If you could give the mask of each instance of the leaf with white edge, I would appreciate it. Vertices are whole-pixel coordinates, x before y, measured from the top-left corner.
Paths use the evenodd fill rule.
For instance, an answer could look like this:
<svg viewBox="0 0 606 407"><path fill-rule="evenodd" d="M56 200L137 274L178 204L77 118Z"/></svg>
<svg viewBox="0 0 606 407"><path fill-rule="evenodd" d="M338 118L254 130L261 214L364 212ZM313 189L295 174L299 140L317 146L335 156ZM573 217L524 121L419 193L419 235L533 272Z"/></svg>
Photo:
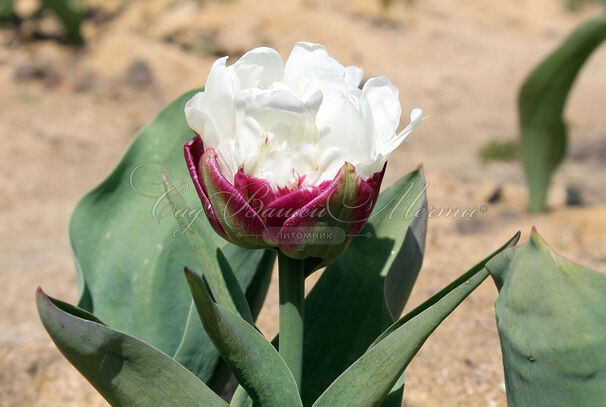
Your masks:
<svg viewBox="0 0 606 407"><path fill-rule="evenodd" d="M42 290L38 289L36 299L39 315L47 331L62 354L66 357L112 406L121 407L227 407L226 403L198 378L177 362L155 348L125 333L110 328L88 312L47 296Z"/></svg>

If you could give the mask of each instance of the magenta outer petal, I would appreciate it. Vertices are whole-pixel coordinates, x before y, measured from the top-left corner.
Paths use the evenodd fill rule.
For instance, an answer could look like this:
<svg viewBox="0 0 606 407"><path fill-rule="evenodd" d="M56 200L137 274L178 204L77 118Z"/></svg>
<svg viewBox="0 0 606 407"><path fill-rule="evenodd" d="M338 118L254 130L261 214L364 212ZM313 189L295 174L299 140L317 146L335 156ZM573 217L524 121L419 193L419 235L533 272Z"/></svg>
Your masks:
<svg viewBox="0 0 606 407"><path fill-rule="evenodd" d="M265 221L268 227L276 228L284 226L282 225L301 208L305 206L322 192L318 187L311 186L309 187L300 187L276 199L270 204L268 205L267 210L261 212L261 216Z"/></svg>
<svg viewBox="0 0 606 407"><path fill-rule="evenodd" d="M370 216L378 197L385 169L365 180L356 176L354 166L346 162L327 188L317 196L294 213L290 218L285 221L281 230L280 236L288 236L289 232L298 231L305 232L338 228L340 232L344 234L344 241L339 244L332 244L319 242L313 245L302 245L295 241L290 240L278 242L280 249L289 256L297 258L303 258L311 256L324 258L330 261L343 252L347 246L360 231Z"/></svg>
<svg viewBox="0 0 606 407"><path fill-rule="evenodd" d="M237 190L255 211L259 214L273 202L276 198L276 194L268 181L262 179L249 176L244 173L241 168L236 174L234 178L234 186Z"/></svg>
<svg viewBox="0 0 606 407"><path fill-rule="evenodd" d="M312 256L322 260L322 264L328 264L344 251L352 240L360 231L370 216L378 197L385 168L366 180L358 177L352 164L346 162L332 181L325 181L318 186L299 186L292 190L282 189L274 191L268 181L246 175L241 169L235 176L233 184L224 177L217 161L218 155L213 148L204 149L202 139L197 135L184 146L185 159L193 182L210 224L218 234L234 244L249 248L260 248L277 247L290 257L302 259ZM314 236L318 230L337 231L340 238L327 243L314 237L301 239L298 232Z"/></svg>
<svg viewBox="0 0 606 407"><path fill-rule="evenodd" d="M386 167L386 163L381 172L376 173L371 177L370 177L365 180L359 180L369 188L368 205L362 205L359 211L356 211L353 217L353 226L350 232L355 237L362 229L371 215L380 193L380 188L384 175Z"/></svg>
<svg viewBox="0 0 606 407"><path fill-rule="evenodd" d="M184 147L184 153L187 166L195 188L202 203L205 213L210 224L218 234L227 240L230 240L220 224L206 195L203 184L203 181L198 173L198 165L204 152L203 143L198 135L186 143Z"/></svg>
<svg viewBox="0 0 606 407"><path fill-rule="evenodd" d="M261 248L270 246L262 240L266 230L265 225L260 217L246 201L242 195L223 175L217 161L217 154L213 148L208 148L204 153L199 165L199 173L203 175L205 191L216 215L218 220L230 241L241 246L251 248Z"/></svg>

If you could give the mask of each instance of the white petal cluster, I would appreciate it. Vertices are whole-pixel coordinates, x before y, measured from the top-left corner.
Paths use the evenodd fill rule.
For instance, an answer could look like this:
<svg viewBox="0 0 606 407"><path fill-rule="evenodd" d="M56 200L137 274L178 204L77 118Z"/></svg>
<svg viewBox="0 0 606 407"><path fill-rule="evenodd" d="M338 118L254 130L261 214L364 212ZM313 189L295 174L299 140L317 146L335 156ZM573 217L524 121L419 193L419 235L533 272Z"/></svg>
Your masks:
<svg viewBox="0 0 606 407"><path fill-rule="evenodd" d="M185 112L188 125L202 137L205 148L213 147L219 154L219 162L224 175L231 181L240 168L248 175L268 180L274 188L293 188L299 185L319 185L322 181L331 180L346 161L354 165L359 176L366 178L380 171L392 152L422 119L420 108L411 111L411 122L402 132L396 133L401 113L398 91L386 77L370 78L360 90L363 73L361 69L353 66L345 67L330 56L323 45L301 42L296 44L285 64L275 49L263 47L250 50L231 66L226 65L227 57L218 59L213 65L206 82L205 91L197 94L186 104Z"/></svg>

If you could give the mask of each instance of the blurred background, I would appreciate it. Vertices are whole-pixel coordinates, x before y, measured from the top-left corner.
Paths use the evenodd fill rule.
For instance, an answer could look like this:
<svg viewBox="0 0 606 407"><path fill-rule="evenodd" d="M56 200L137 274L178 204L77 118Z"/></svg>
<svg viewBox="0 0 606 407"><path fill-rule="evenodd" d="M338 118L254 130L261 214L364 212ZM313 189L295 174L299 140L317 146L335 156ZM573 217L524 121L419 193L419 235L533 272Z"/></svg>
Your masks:
<svg viewBox="0 0 606 407"><path fill-rule="evenodd" d="M516 97L525 76L581 22L604 11L604 2L575 0L486 0L418 1L380 0L85 0L70 13L49 1L15 0L11 11L6 0L0 0L0 175L0 406L105 406L105 402L56 349L39 322L34 303L34 289L40 284L52 296L74 302L77 284L67 233L68 218L79 198L105 178L118 161L134 136L163 106L186 90L202 85L214 59L228 54L232 63L247 50L262 45L276 48L285 59L296 41L321 42L343 64L361 66L366 78L385 74L400 90L404 125L412 108L421 107L429 117L400 147L389 162L384 187L423 163L427 176L429 205L434 208L481 208L473 218L430 217L424 265L407 310L419 304L521 229L525 240L532 225L561 253L591 268L606 270L606 114L606 45L597 50L584 67L568 101L565 116L570 135L567 157L554 178L546 213L529 216L524 174L519 158L519 136ZM497 289L488 280L465 301L428 341L408 369L405 397L406 406L505 406L505 391L493 309ZM272 288L258 325L269 338L277 332L277 289Z"/></svg>

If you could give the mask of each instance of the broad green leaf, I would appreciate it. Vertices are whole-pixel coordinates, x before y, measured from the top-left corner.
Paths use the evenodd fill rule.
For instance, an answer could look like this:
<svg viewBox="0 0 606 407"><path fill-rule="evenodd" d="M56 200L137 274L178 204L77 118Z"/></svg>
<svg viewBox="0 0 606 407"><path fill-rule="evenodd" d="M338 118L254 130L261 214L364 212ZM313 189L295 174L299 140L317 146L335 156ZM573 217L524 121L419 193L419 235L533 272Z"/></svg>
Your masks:
<svg viewBox="0 0 606 407"><path fill-rule="evenodd" d="M424 250L427 213L416 213L426 207L425 184L421 169L411 173L381 194L369 221L342 256L327 268L306 299L304 345L304 363L302 387L303 404L308 406L352 363L365 352L369 345L389 326L398 318L409 296L420 269Z"/></svg>
<svg viewBox="0 0 606 407"><path fill-rule="evenodd" d="M186 123L183 111L186 102L198 89L183 95L167 106L156 119L139 133L114 171L97 187L83 198L73 213L70 223L70 237L79 276L79 306L94 314L114 328L128 333L146 342L173 357L205 381L210 383L221 363L217 352L205 332L194 309L189 288L182 275L183 267L196 265L196 258L176 222L162 184L162 172L166 171L187 201L197 203L192 213L178 213L188 220L205 227L213 237L208 245L218 245L227 259L247 298L255 307L255 318L265 297L275 257L271 252L245 250L230 244L214 234L204 215L184 161L183 146L193 135ZM212 387L220 392L221 381Z"/></svg>
<svg viewBox="0 0 606 407"><path fill-rule="evenodd" d="M193 272L186 269L186 275L198 313L206 331L221 355L242 386L257 405L264 407L302 406L296 382L286 364L271 343L267 341L263 335L247 322L237 315L214 302L202 278Z"/></svg>
<svg viewBox="0 0 606 407"><path fill-rule="evenodd" d="M234 274L230 265L225 259L225 254L218 246L225 241L219 237L198 218L190 219L179 214L191 213L192 209L187 204L178 190L166 179L165 189L174 214L180 227L180 231L184 233L195 256L213 295L214 300L225 308L239 315L249 323L254 326L253 317L246 298L237 279ZM175 359L196 371L203 368L203 363L211 356L214 349L198 349L198 338L205 335L199 318L192 302L184 336L182 341L174 356ZM271 251L266 251L258 266L259 271L255 275L250 287L252 293L261 292L265 294L270 284L275 254ZM212 378L209 382L212 388L221 389L229 378L230 372L221 360ZM242 267L249 251L231 249L232 260L238 267ZM258 314L264 298L250 298L256 310L255 319ZM204 358L198 357L200 352L204 352Z"/></svg>
<svg viewBox="0 0 606 407"><path fill-rule="evenodd" d="M508 406L603 406L606 398L606 274L588 269L565 259L550 249L534 230L528 243L504 252L489 262L486 267L491 274L499 290L499 296L495 304L496 316L503 357Z"/></svg>
<svg viewBox="0 0 606 407"><path fill-rule="evenodd" d="M544 210L547 193L552 175L564 157L567 143L567 132L562 115L569 92L582 66L593 51L606 37L606 15L602 15L580 26L550 55L533 70L520 89L518 106L519 110L522 154L530 196L530 209L534 212Z"/></svg>
<svg viewBox="0 0 606 407"><path fill-rule="evenodd" d="M233 271L218 244L214 240L217 235L214 231L208 229L200 218L190 219L178 214L183 213L191 213L191 209L174 185L165 177L165 188L168 199L172 206L171 210L174 214L180 227L180 231L185 235L209 286L216 303L237 314L254 326L252 315L245 296Z"/></svg>
<svg viewBox="0 0 606 407"><path fill-rule="evenodd" d="M76 44L83 44L84 40L81 34L81 25L84 19L84 5L82 0L41 0L42 4L53 11L61 22L65 30L66 35L70 41Z"/></svg>
<svg viewBox="0 0 606 407"><path fill-rule="evenodd" d="M506 248L515 244L520 234L516 234L510 241L459 278L387 329L367 351L340 376L332 384L318 399L312 406L317 407L336 407L341 406L356 407L369 407L381 405L399 379L414 356L428 337L447 316L487 277L488 273L484 267L487 261Z"/></svg>
<svg viewBox="0 0 606 407"><path fill-rule="evenodd" d="M99 392L114 407L170 407L174 406L209 407L224 407L228 405L199 379L177 362L153 347L127 334L108 327L94 316L85 311L49 297L39 289L36 298L39 315L46 329L61 352Z"/></svg>

